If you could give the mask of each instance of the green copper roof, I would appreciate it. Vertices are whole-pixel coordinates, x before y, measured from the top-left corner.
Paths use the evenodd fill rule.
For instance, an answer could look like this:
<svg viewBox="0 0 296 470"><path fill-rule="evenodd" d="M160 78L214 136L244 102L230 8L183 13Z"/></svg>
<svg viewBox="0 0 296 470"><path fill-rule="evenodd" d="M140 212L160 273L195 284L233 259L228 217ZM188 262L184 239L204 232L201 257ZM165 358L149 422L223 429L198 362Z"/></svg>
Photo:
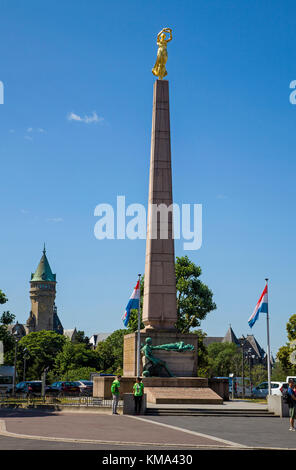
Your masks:
<svg viewBox="0 0 296 470"><path fill-rule="evenodd" d="M41 258L38 266L36 272L31 274L31 281L45 281L56 282L56 275L52 273L48 260L47 260L45 247L44 245L43 255Z"/></svg>

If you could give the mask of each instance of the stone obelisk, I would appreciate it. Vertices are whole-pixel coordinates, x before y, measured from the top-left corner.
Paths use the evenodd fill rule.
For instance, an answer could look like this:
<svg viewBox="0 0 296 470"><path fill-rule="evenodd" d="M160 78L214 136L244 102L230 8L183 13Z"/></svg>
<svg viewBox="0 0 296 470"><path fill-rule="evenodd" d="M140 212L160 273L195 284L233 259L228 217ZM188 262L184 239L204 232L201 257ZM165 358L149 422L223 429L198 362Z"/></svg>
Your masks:
<svg viewBox="0 0 296 470"><path fill-rule="evenodd" d="M166 363L168 369L175 377L191 377L196 376L197 368L197 334L183 334L177 331L175 326L177 319L175 261L173 231L173 210L170 126L169 93L169 82L163 78L167 75L166 67L167 55L167 44L172 38L172 28L163 28L157 36L158 49L156 62L151 72L158 78L154 83L151 144L148 211L144 290L142 320L145 326L139 336L135 333L125 335L124 342L123 372L126 377L135 375L137 352L147 339L151 347L174 345L174 343L194 345L193 350L180 354L174 351L157 348L157 358ZM163 370L159 373L167 374ZM143 360L147 359L146 355Z"/></svg>
<svg viewBox="0 0 296 470"><path fill-rule="evenodd" d="M147 232L143 308L142 319L147 329L166 330L175 330L175 325L177 318L176 291L175 262L172 216L172 180L171 157L169 100L169 82L165 80L156 80L154 84L150 167L149 190Z"/></svg>

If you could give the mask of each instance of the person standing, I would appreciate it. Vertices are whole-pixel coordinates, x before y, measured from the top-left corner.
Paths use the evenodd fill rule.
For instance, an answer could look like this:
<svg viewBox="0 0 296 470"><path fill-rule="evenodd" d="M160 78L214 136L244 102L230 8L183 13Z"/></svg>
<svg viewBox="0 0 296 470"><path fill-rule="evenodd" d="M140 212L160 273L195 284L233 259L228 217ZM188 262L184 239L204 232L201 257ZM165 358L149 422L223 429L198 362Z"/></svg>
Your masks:
<svg viewBox="0 0 296 470"><path fill-rule="evenodd" d="M288 404L289 408L290 426L289 431L295 431L294 424L294 422L296 414L296 397L294 389L294 381L291 379L290 378L288 386L289 385L287 392L289 397L289 401Z"/></svg>
<svg viewBox="0 0 296 470"><path fill-rule="evenodd" d="M141 378L139 377L137 377L136 382L133 387L133 391L135 406L135 414L140 414L141 410L142 399L144 392L144 385Z"/></svg>
<svg viewBox="0 0 296 470"><path fill-rule="evenodd" d="M111 391L113 400L112 401L112 414L118 415L120 413L117 413L117 408L119 400L120 392L119 390L120 386L121 375L117 375L116 379L113 382L111 386Z"/></svg>

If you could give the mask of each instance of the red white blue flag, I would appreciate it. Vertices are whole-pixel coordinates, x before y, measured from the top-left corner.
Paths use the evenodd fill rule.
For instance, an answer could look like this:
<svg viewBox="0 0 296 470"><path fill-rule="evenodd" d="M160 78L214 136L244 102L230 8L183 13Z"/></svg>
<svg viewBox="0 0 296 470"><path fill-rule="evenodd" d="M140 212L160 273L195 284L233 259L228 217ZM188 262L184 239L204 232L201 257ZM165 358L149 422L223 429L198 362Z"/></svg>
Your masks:
<svg viewBox="0 0 296 470"><path fill-rule="evenodd" d="M135 309L139 310L140 302L140 281L139 279L135 287L127 305L126 308L125 312L122 318L125 327L127 327L129 322L130 316L130 310Z"/></svg>
<svg viewBox="0 0 296 470"><path fill-rule="evenodd" d="M260 312L264 313L268 313L268 290L267 283L259 299L253 312L248 321L249 326L252 328L252 327L255 323L259 317Z"/></svg>

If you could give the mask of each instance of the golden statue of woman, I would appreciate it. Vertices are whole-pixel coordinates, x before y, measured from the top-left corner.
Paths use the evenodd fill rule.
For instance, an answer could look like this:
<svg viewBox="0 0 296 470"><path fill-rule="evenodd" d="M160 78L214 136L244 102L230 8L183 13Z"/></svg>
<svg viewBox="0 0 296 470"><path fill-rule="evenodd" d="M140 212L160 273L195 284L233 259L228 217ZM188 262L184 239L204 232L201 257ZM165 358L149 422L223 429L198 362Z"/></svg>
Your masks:
<svg viewBox="0 0 296 470"><path fill-rule="evenodd" d="M167 50L167 43L172 40L172 29L167 27L162 29L157 36L157 41L158 49L156 62L152 70L153 74L158 77L162 80L167 74L166 68L165 68L167 60L168 55ZM169 36L167 39L167 33Z"/></svg>

